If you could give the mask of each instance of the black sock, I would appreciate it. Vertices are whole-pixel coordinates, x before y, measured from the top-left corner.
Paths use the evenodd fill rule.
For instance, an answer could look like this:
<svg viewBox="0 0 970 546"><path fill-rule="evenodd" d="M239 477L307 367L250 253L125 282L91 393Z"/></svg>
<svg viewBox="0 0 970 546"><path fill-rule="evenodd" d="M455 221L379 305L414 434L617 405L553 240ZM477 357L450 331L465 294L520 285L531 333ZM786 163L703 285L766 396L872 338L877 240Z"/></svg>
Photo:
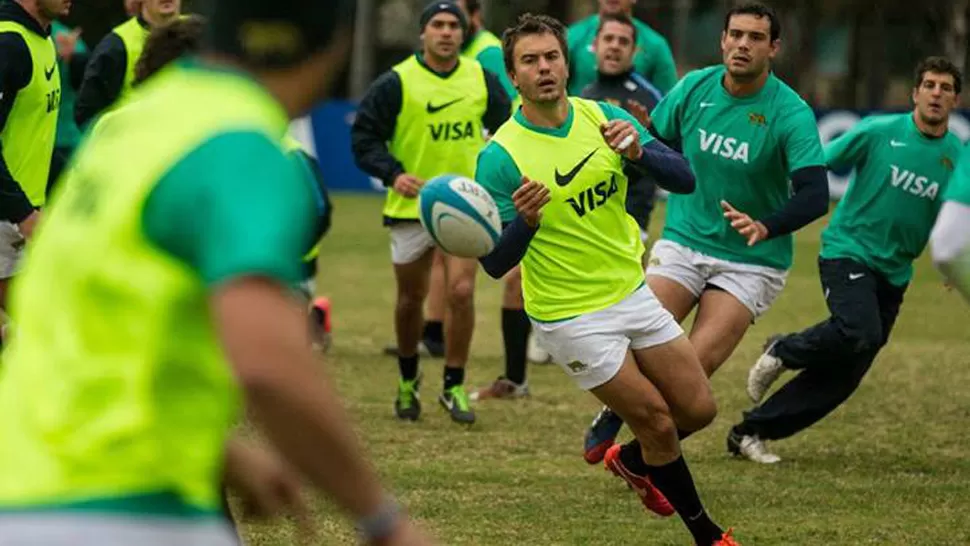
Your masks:
<svg viewBox="0 0 970 546"><path fill-rule="evenodd" d="M419 358L418 354L410 357L398 357L399 363L399 368L402 379L409 381L416 379L418 374Z"/></svg>
<svg viewBox="0 0 970 546"><path fill-rule="evenodd" d="M515 309L503 308L501 320L506 362L505 367L505 377L514 383L521 385L525 383L526 377L526 363L528 339L530 331L530 324L528 316L523 309Z"/></svg>
<svg viewBox="0 0 970 546"><path fill-rule="evenodd" d="M709 546L722 537L724 531L709 518L700 500L691 475L683 456L679 456L677 460L662 466L650 466L648 475L655 487L660 490L675 509L691 533L697 545L702 546Z"/></svg>
<svg viewBox="0 0 970 546"><path fill-rule="evenodd" d="M742 422L732 427L732 432L739 436L754 436L758 435L757 431L753 430L751 426L746 423L747 422L742 421Z"/></svg>
<svg viewBox="0 0 970 546"><path fill-rule="evenodd" d="M650 468L644 461L642 456L640 444L638 440L634 439L633 440L621 446L619 458L623 465L630 471L639 476L647 476L649 472Z"/></svg>
<svg viewBox="0 0 970 546"><path fill-rule="evenodd" d="M431 341L435 343L443 343L443 323L440 321L427 321L424 326L423 339Z"/></svg>
<svg viewBox="0 0 970 546"><path fill-rule="evenodd" d="M444 371L444 390L446 391L455 386L464 384L465 368L453 368L445 366Z"/></svg>

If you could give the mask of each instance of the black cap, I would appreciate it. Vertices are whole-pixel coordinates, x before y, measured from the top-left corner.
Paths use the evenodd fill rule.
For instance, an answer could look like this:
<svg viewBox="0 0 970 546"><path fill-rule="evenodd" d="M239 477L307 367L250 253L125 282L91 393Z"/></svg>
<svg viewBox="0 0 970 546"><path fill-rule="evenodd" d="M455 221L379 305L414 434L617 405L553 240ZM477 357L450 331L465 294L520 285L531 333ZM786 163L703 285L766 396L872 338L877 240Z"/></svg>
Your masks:
<svg viewBox="0 0 970 546"><path fill-rule="evenodd" d="M210 22L206 41L209 49L235 57L250 65L262 68L281 68L296 64L328 46L341 28L352 29L357 0L206 0L200 10Z"/></svg>
<svg viewBox="0 0 970 546"><path fill-rule="evenodd" d="M420 28L422 33L429 21L436 15L440 13L451 13L457 17L462 28L463 34L467 34L468 24L464 11L452 0L438 0L427 4L421 14L420 21Z"/></svg>

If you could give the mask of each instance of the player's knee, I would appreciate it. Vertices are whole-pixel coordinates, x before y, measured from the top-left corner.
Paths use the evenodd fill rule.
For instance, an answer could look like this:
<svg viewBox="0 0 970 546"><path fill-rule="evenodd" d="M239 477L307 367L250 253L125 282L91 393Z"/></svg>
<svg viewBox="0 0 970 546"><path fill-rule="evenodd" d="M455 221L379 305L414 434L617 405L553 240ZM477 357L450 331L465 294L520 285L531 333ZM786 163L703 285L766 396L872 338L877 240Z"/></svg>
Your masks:
<svg viewBox="0 0 970 546"><path fill-rule="evenodd" d="M654 437L663 437L670 434L676 435L677 427L675 420L668 407L645 403L627 409L623 414L624 420L635 433L639 437L644 434Z"/></svg>
<svg viewBox="0 0 970 546"><path fill-rule="evenodd" d="M701 390L693 397L689 406L682 411L678 412L677 426L681 429L694 432L705 428L713 422L717 415L717 405L711 389L708 387Z"/></svg>
<svg viewBox="0 0 970 546"><path fill-rule="evenodd" d="M844 344L854 353L861 354L874 352L879 350L883 344L883 335L879 324L868 324L864 326L858 326L851 328L845 328L843 332Z"/></svg>
<svg viewBox="0 0 970 546"><path fill-rule="evenodd" d="M467 306L472 304L474 296L474 291L475 285L474 278L468 279L462 278L450 283L448 289L448 300L450 305L455 306Z"/></svg>
<svg viewBox="0 0 970 546"><path fill-rule="evenodd" d="M423 306L426 295L426 291L424 291L417 289L408 290L404 289L399 289L397 297L397 306L399 309L412 310L420 310Z"/></svg>
<svg viewBox="0 0 970 546"><path fill-rule="evenodd" d="M657 439L665 439L677 436L677 425L675 420L669 411L652 411L641 420L641 431Z"/></svg>

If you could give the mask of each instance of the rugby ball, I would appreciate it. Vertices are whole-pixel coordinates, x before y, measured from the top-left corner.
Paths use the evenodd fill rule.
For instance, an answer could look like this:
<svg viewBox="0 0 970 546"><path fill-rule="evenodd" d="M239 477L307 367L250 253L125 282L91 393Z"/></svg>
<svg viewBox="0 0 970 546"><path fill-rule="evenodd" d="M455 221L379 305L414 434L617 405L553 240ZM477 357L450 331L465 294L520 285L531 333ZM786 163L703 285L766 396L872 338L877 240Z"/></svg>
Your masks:
<svg viewBox="0 0 970 546"><path fill-rule="evenodd" d="M502 228L498 207L485 188L470 178L454 175L442 175L427 181L420 190L418 200L420 221L438 246L447 253L455 256L467 258L478 258L489 254L498 242Z"/></svg>

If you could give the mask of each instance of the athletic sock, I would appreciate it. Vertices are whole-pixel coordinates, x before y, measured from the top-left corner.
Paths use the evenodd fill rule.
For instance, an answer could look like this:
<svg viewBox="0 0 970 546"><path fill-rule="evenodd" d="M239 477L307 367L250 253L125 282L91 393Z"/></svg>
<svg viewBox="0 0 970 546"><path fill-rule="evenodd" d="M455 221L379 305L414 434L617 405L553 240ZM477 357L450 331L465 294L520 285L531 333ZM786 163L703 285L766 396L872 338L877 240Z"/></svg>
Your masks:
<svg viewBox="0 0 970 546"><path fill-rule="evenodd" d="M648 476L653 484L669 501L690 531L698 545L709 546L722 537L724 531L712 521L706 513L700 500L691 475L683 456L668 464L661 466L649 466L643 459L639 442L635 439L620 448L620 461L629 471L640 476Z"/></svg>
<svg viewBox="0 0 970 546"><path fill-rule="evenodd" d="M447 391L455 386L462 385L464 381L465 372L465 368L453 368L445 366L444 371L444 390Z"/></svg>
<svg viewBox="0 0 970 546"><path fill-rule="evenodd" d="M722 537L724 531L712 521L706 512L700 500L690 472L682 455L677 460L662 466L650 466L648 475L655 487L660 490L675 509L699 546L709 546Z"/></svg>
<svg viewBox="0 0 970 546"><path fill-rule="evenodd" d="M415 355L410 357L398 357L400 374L402 379L406 381L412 381L417 378L419 362L419 355Z"/></svg>
<svg viewBox="0 0 970 546"><path fill-rule="evenodd" d="M526 368L528 337L530 332L530 324L528 316L523 309L515 309L503 308L501 320L506 362L505 369L505 377L517 385L524 385L526 378Z"/></svg>
<svg viewBox="0 0 970 546"><path fill-rule="evenodd" d="M440 321L427 321L424 326L423 339L431 341L431 342L440 344L444 342L443 335L443 323Z"/></svg>

